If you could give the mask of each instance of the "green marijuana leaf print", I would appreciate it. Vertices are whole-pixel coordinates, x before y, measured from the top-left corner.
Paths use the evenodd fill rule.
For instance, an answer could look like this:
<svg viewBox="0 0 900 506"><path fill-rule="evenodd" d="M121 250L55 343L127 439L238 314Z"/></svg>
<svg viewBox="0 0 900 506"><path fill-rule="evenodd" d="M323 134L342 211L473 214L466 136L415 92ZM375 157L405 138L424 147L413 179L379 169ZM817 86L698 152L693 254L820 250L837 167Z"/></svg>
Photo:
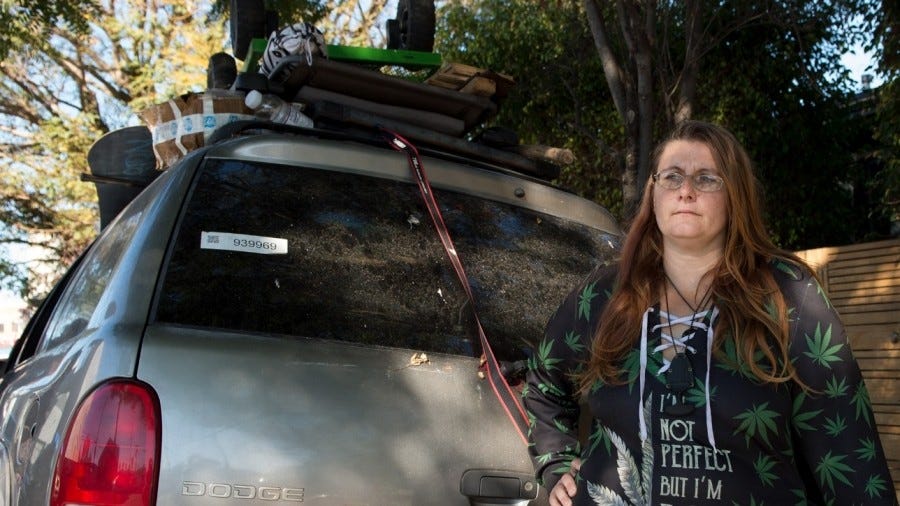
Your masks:
<svg viewBox="0 0 900 506"><path fill-rule="evenodd" d="M843 360L838 353L845 343L841 343L831 346L831 335L832 327L830 324L823 335L820 324L817 323L814 335L811 339L807 334L806 339L809 351L803 353L815 362L826 367L831 368L830 363Z"/></svg>
<svg viewBox="0 0 900 506"><path fill-rule="evenodd" d="M581 336L573 331L568 331L564 337L565 342L568 347L574 352L580 352L585 349L585 345L581 344Z"/></svg>
<svg viewBox="0 0 900 506"><path fill-rule="evenodd" d="M588 453L592 455L601 442L604 444L607 454L611 454L611 440L607 437L605 428L599 423L595 423L595 429L589 437L590 447Z"/></svg>
<svg viewBox="0 0 900 506"><path fill-rule="evenodd" d="M831 309L832 307L830 300L822 287L822 286L817 283L816 284L817 292L821 297L826 305L827 308Z"/></svg>
<svg viewBox="0 0 900 506"><path fill-rule="evenodd" d="M770 471L776 465L776 461L769 456L764 454L760 454L754 463L754 467L758 476L764 485L773 486L774 480L778 479L777 475Z"/></svg>
<svg viewBox="0 0 900 506"><path fill-rule="evenodd" d="M542 382L538 384L538 389L544 394L550 393L558 397L564 397L565 394L560 388L553 384L548 384Z"/></svg>
<svg viewBox="0 0 900 506"><path fill-rule="evenodd" d="M735 343L731 335L728 335L723 342L723 349L726 360L717 364L716 367L729 372L733 375L737 373L741 376L753 381L757 381L758 379L750 368L749 364L742 360L738 355ZM753 356L755 363L761 363L764 358L763 351L759 350Z"/></svg>
<svg viewBox="0 0 900 506"><path fill-rule="evenodd" d="M826 382L826 386L824 393L830 398L835 398L845 396L849 387L846 383L846 378L841 378L839 383L836 376L832 376L831 379Z"/></svg>
<svg viewBox="0 0 900 506"><path fill-rule="evenodd" d="M868 393L865 384L860 382L856 391L852 397L852 401L856 409L856 419L858 420L862 417L871 426L870 412L871 413L870 407L871 405Z"/></svg>
<svg viewBox="0 0 900 506"><path fill-rule="evenodd" d="M555 426L558 431L564 434L568 434L571 433L571 428L566 425L562 422L556 419L553 420Z"/></svg>
<svg viewBox="0 0 900 506"><path fill-rule="evenodd" d="M593 290L597 282L594 282L586 286L579 295L577 316L588 320L590 319L591 301L599 295Z"/></svg>
<svg viewBox="0 0 900 506"><path fill-rule="evenodd" d="M777 259L774 263L776 268L781 271L789 275L792 279L796 280L800 280L800 274L796 268L791 265Z"/></svg>
<svg viewBox="0 0 900 506"><path fill-rule="evenodd" d="M543 368L548 371L556 369L556 364L563 361L562 359L551 357L552 347L552 342L544 338L539 346L538 355L538 359Z"/></svg>
<svg viewBox="0 0 900 506"><path fill-rule="evenodd" d="M884 478L878 475L871 475L868 479L864 488L865 493L871 498L877 497L881 497L883 492L888 492L887 484Z"/></svg>
<svg viewBox="0 0 900 506"><path fill-rule="evenodd" d="M791 492L796 496L797 500L794 506L808 506L808 502L806 498L806 494L805 490L799 489L791 489Z"/></svg>
<svg viewBox="0 0 900 506"><path fill-rule="evenodd" d="M537 456L536 460L539 464L544 465L551 461L553 455L552 451L544 454Z"/></svg>
<svg viewBox="0 0 900 506"><path fill-rule="evenodd" d="M846 457L845 455L837 455L833 456L830 450L826 455L824 455L817 465L815 470L818 474L818 478L820 483L828 486L833 494L834 492L834 480L837 480L849 486L853 486L847 477L846 473L854 472L852 468L846 464L842 462Z"/></svg>
<svg viewBox="0 0 900 506"><path fill-rule="evenodd" d="M778 412L767 409L769 403L766 402L760 405L755 405L751 408L736 416L734 418L742 421L733 434L744 433L746 442L749 448L749 439L758 435L771 449L771 444L769 440L769 433L778 434L777 426L774 421L775 417L780 416Z"/></svg>
<svg viewBox="0 0 900 506"><path fill-rule="evenodd" d="M569 474L572 469L572 461L570 460L562 465L558 468L553 471L554 474L559 475ZM576 476L576 480L581 479Z"/></svg>
<svg viewBox="0 0 900 506"><path fill-rule="evenodd" d="M704 381L699 378L695 378L694 386L687 392L686 400L692 404L697 408L701 408L705 406L706 402ZM710 397L711 401L715 401L716 396L717 386L712 386L710 393Z"/></svg>
<svg viewBox="0 0 900 506"><path fill-rule="evenodd" d="M809 431L813 431L816 429L807 422L816 418L823 410L807 411L801 411L802 406L807 397L805 393L801 393L793 400L792 419L793 423L798 431L804 430Z"/></svg>
<svg viewBox="0 0 900 506"><path fill-rule="evenodd" d="M875 443L872 439L866 438L868 439L861 439L859 442L861 447L855 450L858 455L858 459L866 461L872 461L876 456L876 450Z"/></svg>
<svg viewBox="0 0 900 506"><path fill-rule="evenodd" d="M846 420L838 414L834 419L828 418L826 416L826 421L824 425L827 434L836 437L842 433L847 427Z"/></svg>
<svg viewBox="0 0 900 506"><path fill-rule="evenodd" d="M629 385L629 393L631 393L640 373L640 349L634 348L627 355L622 366L623 371L627 373L627 377L626 381Z"/></svg>

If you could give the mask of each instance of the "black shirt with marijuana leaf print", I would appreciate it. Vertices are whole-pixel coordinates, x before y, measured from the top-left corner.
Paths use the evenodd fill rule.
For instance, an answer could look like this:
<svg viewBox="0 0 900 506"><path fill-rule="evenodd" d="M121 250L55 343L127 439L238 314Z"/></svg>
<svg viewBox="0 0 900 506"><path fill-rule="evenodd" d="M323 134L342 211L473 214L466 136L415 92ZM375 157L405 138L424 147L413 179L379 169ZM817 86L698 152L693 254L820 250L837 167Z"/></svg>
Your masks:
<svg viewBox="0 0 900 506"><path fill-rule="evenodd" d="M660 342L660 330L648 331L643 398L640 393L640 338L635 336L635 347L622 364L626 382L620 385L596 384L581 402L576 398L574 376L584 365L597 320L609 298L615 278L615 267L599 268L563 302L547 326L546 335L531 361L523 400L531 418L530 448L538 478L550 489L568 469L573 458L582 458L575 505L855 505L898 504L864 383L838 316L814 278L798 267L776 260L770 266L788 305L791 357L801 380L811 388L807 392L795 384L772 385L759 382L746 368L736 367L735 344L729 336L720 336L724 361L712 354L709 375L709 411L706 406L707 332L700 329L690 341L689 355L695 380L683 399L695 408L686 416L672 416L663 409L675 400L666 387L662 353L653 351ZM659 306L648 309L647 325L650 330L660 322ZM639 415L645 418L646 438L641 441ZM589 411L580 419L590 426L578 428L582 405ZM707 431L712 430L714 448Z"/></svg>

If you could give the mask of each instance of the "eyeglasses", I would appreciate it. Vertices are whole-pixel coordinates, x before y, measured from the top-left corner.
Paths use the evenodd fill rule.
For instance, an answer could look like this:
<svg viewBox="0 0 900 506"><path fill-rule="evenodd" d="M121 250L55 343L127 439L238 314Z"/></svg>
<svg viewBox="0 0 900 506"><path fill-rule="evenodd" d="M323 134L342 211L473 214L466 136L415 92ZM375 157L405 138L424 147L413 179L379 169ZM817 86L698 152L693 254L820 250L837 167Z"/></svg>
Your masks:
<svg viewBox="0 0 900 506"><path fill-rule="evenodd" d="M706 172L699 172L690 176L692 187L701 192L713 192L721 190L724 184L724 180L720 176ZM668 169L652 175L652 178L654 183L667 190L676 190L681 188L687 178L687 176L679 170L673 169Z"/></svg>

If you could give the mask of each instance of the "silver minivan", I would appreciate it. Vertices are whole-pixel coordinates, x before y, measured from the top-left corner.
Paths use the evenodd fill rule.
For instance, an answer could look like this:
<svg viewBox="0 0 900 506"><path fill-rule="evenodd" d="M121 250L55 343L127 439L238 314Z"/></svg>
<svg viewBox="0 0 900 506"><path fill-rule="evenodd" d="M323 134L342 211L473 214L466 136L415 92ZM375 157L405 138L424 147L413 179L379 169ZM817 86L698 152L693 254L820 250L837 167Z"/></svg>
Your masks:
<svg viewBox="0 0 900 506"><path fill-rule="evenodd" d="M103 231L42 304L11 353L0 387L0 505L250 505L307 503L319 505L545 505L546 495L536 484L526 447L480 372L481 350L471 307L424 206L405 155L374 139L313 129L249 129L196 151L154 179ZM550 316L569 289L615 253L619 231L606 209L499 162L425 149L421 160L448 229L467 272L480 321L513 389L520 388L524 367Z"/></svg>

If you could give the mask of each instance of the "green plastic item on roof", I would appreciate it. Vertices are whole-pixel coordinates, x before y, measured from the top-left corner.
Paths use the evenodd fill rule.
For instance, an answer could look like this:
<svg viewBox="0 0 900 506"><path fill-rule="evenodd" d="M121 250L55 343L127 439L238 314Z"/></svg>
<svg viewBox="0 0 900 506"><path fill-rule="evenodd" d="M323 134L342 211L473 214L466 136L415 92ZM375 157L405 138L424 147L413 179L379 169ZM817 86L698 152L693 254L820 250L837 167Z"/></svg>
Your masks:
<svg viewBox="0 0 900 506"><path fill-rule="evenodd" d="M328 58L332 60L352 63L402 66L409 69L440 68L442 61L439 53L394 49L386 49L337 45L326 45ZM267 39L253 38L250 44L247 55L243 62L242 73L255 73L259 71L259 61L266 49Z"/></svg>
<svg viewBox="0 0 900 506"><path fill-rule="evenodd" d="M361 63L385 65L396 65L408 68L437 68L441 66L441 57L439 53L394 49L385 49L365 47L359 47L336 45L327 45L328 58L333 60L354 63Z"/></svg>

